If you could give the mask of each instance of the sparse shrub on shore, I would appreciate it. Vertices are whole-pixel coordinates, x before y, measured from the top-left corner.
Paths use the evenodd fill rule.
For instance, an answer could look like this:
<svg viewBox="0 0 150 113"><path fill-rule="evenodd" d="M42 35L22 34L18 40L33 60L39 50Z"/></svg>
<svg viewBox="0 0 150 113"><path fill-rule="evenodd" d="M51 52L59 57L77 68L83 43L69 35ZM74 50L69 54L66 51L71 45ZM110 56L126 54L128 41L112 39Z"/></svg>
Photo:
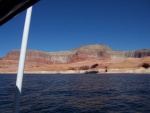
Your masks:
<svg viewBox="0 0 150 113"><path fill-rule="evenodd" d="M144 63L143 62L142 67L146 69L150 67L150 64L146 63Z"/></svg>
<svg viewBox="0 0 150 113"><path fill-rule="evenodd" d="M91 67L91 69L95 68L100 64L95 63L97 64L93 64Z"/></svg>

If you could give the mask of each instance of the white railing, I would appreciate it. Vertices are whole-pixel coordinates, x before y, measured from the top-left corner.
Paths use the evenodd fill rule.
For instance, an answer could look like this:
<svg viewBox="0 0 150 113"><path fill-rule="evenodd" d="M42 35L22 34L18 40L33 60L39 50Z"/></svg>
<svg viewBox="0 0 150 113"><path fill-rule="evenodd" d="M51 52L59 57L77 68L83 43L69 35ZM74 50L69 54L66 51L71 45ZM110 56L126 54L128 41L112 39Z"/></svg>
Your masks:
<svg viewBox="0 0 150 113"><path fill-rule="evenodd" d="M27 10L25 22L23 35L22 39L22 43L21 47L20 56L18 70L17 78L16 83L15 99L14 104L13 113L18 113L19 111L20 98L21 94L22 87L23 77L24 70L25 60L26 53L28 40L29 29L30 25L32 10L32 6L27 9Z"/></svg>

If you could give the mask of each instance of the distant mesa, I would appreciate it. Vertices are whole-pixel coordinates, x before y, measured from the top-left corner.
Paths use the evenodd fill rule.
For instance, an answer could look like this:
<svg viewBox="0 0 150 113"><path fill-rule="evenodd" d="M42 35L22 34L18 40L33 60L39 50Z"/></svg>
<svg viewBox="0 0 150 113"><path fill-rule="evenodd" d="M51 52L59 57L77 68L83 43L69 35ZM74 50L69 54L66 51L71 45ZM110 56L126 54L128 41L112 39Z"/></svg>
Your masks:
<svg viewBox="0 0 150 113"><path fill-rule="evenodd" d="M116 72L123 72L119 69L127 69L123 71L128 73L128 69L136 69L137 68L137 72L141 72L138 69L140 68L144 69L145 70L149 70L150 66L150 49L145 49L130 51L117 51L113 50L109 47L106 45L95 44L93 45L88 45L73 49L74 50L55 52L46 52L35 50L28 50L26 56L25 71L34 73L35 72L48 72L55 71L56 73L60 73L66 71L78 73L92 74L101 73L109 73L113 71L111 71L113 68L115 73L117 69L118 71ZM0 71L1 73L10 72L17 72L18 63L20 54L20 50L13 50L5 55L4 57L0 58ZM131 71L129 72L133 72L135 71Z"/></svg>
<svg viewBox="0 0 150 113"><path fill-rule="evenodd" d="M34 62L50 64L65 63L74 63L87 60L90 59L114 59L131 58L142 58L148 56L150 56L150 49L144 49L132 51L127 52L123 51L116 51L111 49L106 45L95 44L93 45L82 46L80 47L69 51L53 52L46 52L34 50L28 50L27 53L26 58L26 62ZM14 50L10 52L5 56L0 59L7 60L19 60L19 56L20 52L19 50Z"/></svg>

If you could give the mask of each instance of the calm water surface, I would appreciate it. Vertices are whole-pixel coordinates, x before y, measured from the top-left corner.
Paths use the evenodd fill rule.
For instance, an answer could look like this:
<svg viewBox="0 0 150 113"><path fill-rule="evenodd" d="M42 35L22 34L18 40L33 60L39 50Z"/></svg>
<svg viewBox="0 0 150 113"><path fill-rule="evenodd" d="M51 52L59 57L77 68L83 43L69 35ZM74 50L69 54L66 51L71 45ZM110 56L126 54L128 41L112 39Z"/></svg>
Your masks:
<svg viewBox="0 0 150 113"><path fill-rule="evenodd" d="M20 113L150 113L150 75L138 74L139 75L133 74L122 74L98 75L94 74L88 75L47 75L42 74L42 75L24 75L22 94L21 98ZM13 103L14 99L16 75L4 75L0 74L0 113L12 113Z"/></svg>

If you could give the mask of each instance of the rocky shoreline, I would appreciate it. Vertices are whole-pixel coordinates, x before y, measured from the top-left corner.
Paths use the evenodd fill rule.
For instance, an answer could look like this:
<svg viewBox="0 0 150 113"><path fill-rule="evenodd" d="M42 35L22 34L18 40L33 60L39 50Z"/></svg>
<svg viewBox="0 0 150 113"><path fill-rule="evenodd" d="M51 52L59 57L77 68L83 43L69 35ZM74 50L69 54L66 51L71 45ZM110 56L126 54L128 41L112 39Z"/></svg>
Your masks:
<svg viewBox="0 0 150 113"><path fill-rule="evenodd" d="M130 68L119 69L115 68L117 69L108 69L107 73L105 70L106 69L99 69L94 71L98 71L97 75L98 74L150 74L150 68L147 69L143 68L138 68L128 69ZM81 70L77 71L73 70L69 70L65 71L26 71L23 73L28 74L84 74L88 71L84 70ZM17 74L17 72L0 72L0 74ZM89 72L94 70L88 70Z"/></svg>

